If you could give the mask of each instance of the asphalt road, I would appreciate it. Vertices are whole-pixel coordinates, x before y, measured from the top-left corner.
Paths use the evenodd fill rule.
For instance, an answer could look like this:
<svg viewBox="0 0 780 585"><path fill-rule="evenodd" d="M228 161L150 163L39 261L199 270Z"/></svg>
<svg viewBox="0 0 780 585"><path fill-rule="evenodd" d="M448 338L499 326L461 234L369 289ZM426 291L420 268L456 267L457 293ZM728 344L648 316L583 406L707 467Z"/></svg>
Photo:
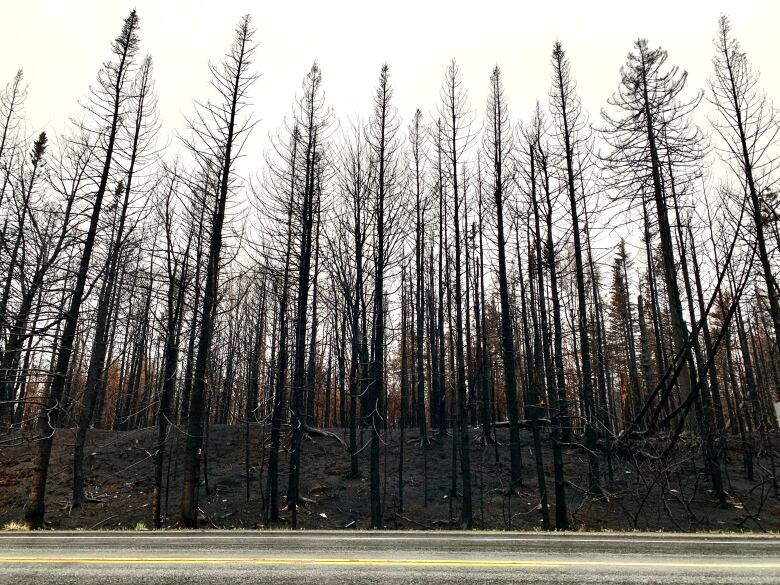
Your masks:
<svg viewBox="0 0 780 585"><path fill-rule="evenodd" d="M254 583L292 584L313 583L320 585L369 583L386 584L458 583L479 584L512 583L582 583L702 584L707 583L780 584L780 538L760 537L658 535L636 533L627 535L595 534L358 532L177 532L158 533L78 532L0 533L0 583L77 585L125 583L239 584Z"/></svg>

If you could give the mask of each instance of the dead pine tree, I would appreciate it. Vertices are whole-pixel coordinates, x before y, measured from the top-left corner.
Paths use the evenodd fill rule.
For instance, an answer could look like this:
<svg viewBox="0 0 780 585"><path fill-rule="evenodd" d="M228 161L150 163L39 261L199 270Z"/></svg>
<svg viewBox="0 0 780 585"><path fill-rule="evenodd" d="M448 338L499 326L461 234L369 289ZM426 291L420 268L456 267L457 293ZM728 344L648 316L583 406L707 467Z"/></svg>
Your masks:
<svg viewBox="0 0 780 585"><path fill-rule="evenodd" d="M431 402L434 406L431 409L432 424L436 426L443 441L447 429L446 404L446 380L444 318L445 312L445 258L446 236L444 182L442 122L438 119L436 125L436 133L437 173L436 190L438 198L438 245L437 264L435 269L432 261L430 268L431 272L436 271L437 275L437 296L435 322L433 341L435 345L434 354L434 365L432 369Z"/></svg>
<svg viewBox="0 0 780 585"><path fill-rule="evenodd" d="M549 137L539 131L534 154L538 168L540 185L544 194L544 205L538 205L540 214L545 214L545 232L543 249L538 254L540 263L546 266L549 283L549 294L551 301L550 312L553 324L553 345L549 356L545 355L549 401L554 407L551 438L552 445L555 493L555 526L557 530L568 530L568 517L565 484L562 443L570 442L571 429L565 376L562 337L561 301L559 295L558 270L555 244L553 234L553 188L551 184L551 149ZM546 336L550 337L548 330L545 326ZM539 233L538 238L543 238Z"/></svg>
<svg viewBox="0 0 780 585"><path fill-rule="evenodd" d="M737 39L733 35L728 17L721 16L718 23L718 30L715 39L714 73L709 82L710 90L709 100L716 106L719 116L713 124L721 140L721 151L726 159L733 163L728 166L738 176L739 182L745 185L753 227L773 328L775 349L772 353L773 363L777 358L780 345L780 293L772 264L771 253L766 234L768 219L777 220L776 212L770 211L774 195L770 190L775 183L777 155L773 147L780 135L780 126L771 103L759 85L759 77ZM775 387L775 400L780 393L780 388Z"/></svg>
<svg viewBox="0 0 780 585"><path fill-rule="evenodd" d="M217 302L223 229L228 195L235 187L235 161L253 125L245 119L244 110L249 106L248 97L250 88L258 76L250 70L255 49L253 29L248 15L242 18L236 28L234 41L229 51L219 64L210 65L212 76L211 84L217 95L215 102L196 103L196 115L187 123L192 135L184 141L200 167L207 173L214 169L218 170L213 209L209 215L210 222L208 255L200 323L199 338L189 407L180 510L182 525L194 529L198 524L198 493L203 441L203 419L207 381L206 377L213 330L212 326Z"/></svg>
<svg viewBox="0 0 780 585"><path fill-rule="evenodd" d="M140 67L131 89L132 98L128 100L132 124L124 133L118 145L126 141L127 170L117 188L117 221L104 270L105 274L99 295L92 348L74 449L73 464L73 482L72 505L77 508L85 499L83 468L84 447L88 430L93 421L96 405L105 388L105 367L112 326L113 306L116 285L119 278L118 264L122 253L122 245L134 227L133 218L129 217L133 182L138 167L146 164L146 155L154 146L158 121L156 113L156 98L153 87L151 57L147 56Z"/></svg>
<svg viewBox="0 0 780 585"><path fill-rule="evenodd" d="M356 478L360 476L357 435L359 398L366 392L368 380L367 369L369 364L365 312L365 284L366 274L364 260L364 250L368 233L371 176L373 171L369 158L370 151L365 134L365 130L359 123L353 127L351 137L347 138L343 147L339 168L339 184L344 197L342 205L346 213L339 215L340 231L344 236L337 241L347 247L347 254L343 254L344 262L340 280L349 319L350 352L348 377L349 399L348 423L350 466L349 478Z"/></svg>
<svg viewBox="0 0 780 585"><path fill-rule="evenodd" d="M54 436L51 422L57 420L69 369L80 311L84 297L87 278L99 225L102 203L110 178L117 135L120 128L122 111L127 95L128 77L133 68L139 44L137 15L134 9L125 20L120 34L112 43L113 60L108 62L100 72L97 85L94 89L90 110L95 114L96 122L102 129L105 146L102 155L101 171L90 214L88 227L69 304L63 315L64 325L59 342L56 361L51 372L51 380L46 403L41 410L39 427L41 434L33 466L32 486L29 492L25 516L25 523L32 528L42 528L44 523L46 482Z"/></svg>
<svg viewBox="0 0 780 585"><path fill-rule="evenodd" d="M516 350L512 317L509 295L506 252L508 237L504 209L508 188L512 179L510 163L513 152L512 133L500 69L495 66L490 78L490 87L488 99L483 149L485 154L487 180L493 196L497 242L499 292L501 320L501 350L503 365L503 373L510 442L510 478L509 489L510 493L519 490L522 486L522 465L520 439L518 421L518 407L516 369Z"/></svg>
<svg viewBox="0 0 780 585"><path fill-rule="evenodd" d="M544 122L538 102L531 124L523 130L524 151L527 157L524 167L531 210L532 223L529 227L529 237L534 242L528 241L529 286L531 302L531 323L533 331L533 338L529 363L526 409L532 432L542 519L542 529L550 530L548 498L541 441L540 419L544 416L543 402L549 404L557 399L550 379L553 375L552 360L549 343L544 340L549 338L549 331L547 326L546 291L544 276L544 262L542 256L542 240L538 186L540 179L537 162L537 154L542 138ZM545 392L545 373L548 384Z"/></svg>
<svg viewBox="0 0 780 585"><path fill-rule="evenodd" d="M18 69L12 80L0 92L0 125L2 129L0 136L0 172L2 176L0 180L0 208L6 200L6 195L13 179L11 169L17 156L21 140L19 130L22 124L23 118L22 114L27 95L27 88L22 84L24 79L23 70ZM0 333L4 332L8 323L6 314L8 299L5 291L0 301ZM0 236L4 240L7 236L8 226L4 224L0 230ZM0 399L4 398L0 394Z"/></svg>
<svg viewBox="0 0 780 585"><path fill-rule="evenodd" d="M280 166L269 164L269 176L270 193L283 193L283 200L275 211L282 216L278 218L285 226L284 233L279 234L284 242L284 249L280 252L281 274L274 274L275 286L277 293L277 328L278 348L275 361L272 360L273 382L271 414L271 426L266 491L268 500L264 511L264 520L266 524L279 522L279 453L281 445L282 425L286 419L287 407L287 395L286 391L289 354L289 313L291 270L291 263L294 231L298 225L293 223L294 203L298 186L297 164L298 150L300 146L300 133L297 124L292 128L286 151L276 147L283 160Z"/></svg>
<svg viewBox="0 0 780 585"><path fill-rule="evenodd" d="M398 140L396 136L398 128L395 109L392 103L393 91L389 81L389 68L386 64L382 66L374 98L373 112L366 133L374 167L372 174L372 192L374 205L376 250L373 299L373 319L369 390L367 398L368 413L364 413L371 427L370 452L370 490L371 528L381 528L383 524L383 509L380 490L380 454L381 432L384 425L382 404L385 385L385 285L385 269L387 261L386 218L396 186Z"/></svg>
<svg viewBox="0 0 780 585"><path fill-rule="evenodd" d="M306 402L306 336L308 319L309 293L312 282L312 260L315 255L315 238L319 231L322 190L322 167L325 155L329 114L323 103L321 71L315 62L303 82L303 94L299 101L296 121L301 133L300 158L302 183L296 207L300 229L296 262L298 268L297 281L297 296L294 322L291 415L291 444L287 498L287 505L291 512L293 526L297 526L297 507L299 496L300 460L303 435L311 428L307 423ZM313 326L312 335L316 336L316 326Z"/></svg>
<svg viewBox="0 0 780 585"><path fill-rule="evenodd" d="M466 94L462 86L462 77L458 66L453 60L446 71L441 93L442 102L439 113L443 122L444 134L446 139L445 154L449 164L453 203L454 249L455 358L456 412L460 453L462 494L461 517L463 528L468 529L473 528L473 517L471 483L470 448L470 434L468 425L467 402L466 366L464 352L463 282L462 272L463 262L461 253L465 246L465 234L461 238L461 207L464 196L463 186L459 184L459 174L463 161L464 152L472 138L470 130L473 115L469 110Z"/></svg>
<svg viewBox="0 0 780 585"><path fill-rule="evenodd" d="M682 404L696 403L696 419L704 446L705 463L720 505L726 505L726 500L720 469L716 459L710 424L701 408L702 400L693 350L698 347L698 335L689 342L689 332L684 316L678 274L678 260L674 245L670 207L675 205L676 195L673 191L671 171L664 163L669 153L679 164L700 159L701 134L688 120L701 99L701 93L687 99L683 96L688 75L674 67L666 67L667 53L662 48L650 49L645 39L638 39L621 72L621 85L609 102L614 112L603 111L604 135L611 148L605 159L612 183L624 197L636 191L634 181L640 178L652 187L656 220L661 246L661 254L671 327L671 335L677 373L666 384L660 396L661 405L668 403L675 381L678 385Z"/></svg>
<svg viewBox="0 0 780 585"><path fill-rule="evenodd" d="M415 246L414 300L415 320L414 345L413 356L416 387L414 391L414 402L416 406L416 414L420 437L420 444L422 449L427 449L428 445L427 420L425 402L424 334L425 320L424 269L425 243L425 222L426 202L423 195L425 170L424 166L425 158L422 121L422 113L418 108L414 114L412 123L409 130L409 139L411 151L414 176Z"/></svg>
<svg viewBox="0 0 780 585"><path fill-rule="evenodd" d="M47 159L48 139L45 132L40 132L27 159L21 157L18 184L12 188L21 195L13 198L16 220L12 226L6 221L0 240L6 240L12 249L7 257L8 274L5 279L0 306L0 330L5 328L4 345L0 353L0 424L9 425L14 424L25 404L25 384L21 383L28 370L30 350L24 351L24 343L30 344L37 335L36 323L40 314L47 277L57 267L56 262L61 253L71 246L67 238L73 227L70 223L75 198L79 191L84 166L89 160L89 156L79 156L73 161L75 174L71 186L59 190L56 201L57 221L42 222L40 217L41 199L39 192L53 183ZM18 282L20 297L12 307L8 302L14 282ZM70 153L86 152L79 147ZM66 182L64 177L57 177L58 181ZM24 240L23 253L19 254ZM16 412L12 409L16 401Z"/></svg>
<svg viewBox="0 0 780 585"><path fill-rule="evenodd" d="M164 193L161 204L162 222L165 234L165 270L167 285L165 300L165 333L163 367L163 378L159 394L159 403L157 413L157 424L158 430L155 454L155 471L152 492L152 523L155 528L161 528L163 514L161 506L161 498L165 452L165 447L169 426L174 420L172 405L177 377L179 357L179 344L181 335L182 317L189 273L190 250L193 238L193 230L189 229L183 249L178 248L176 241L174 207L177 185L179 178L175 167L168 172L168 187Z"/></svg>
<svg viewBox="0 0 780 585"><path fill-rule="evenodd" d="M554 126L565 163L565 188L569 201L575 262L575 275L577 294L577 325L581 358L582 374L581 378L584 413L584 440L590 467L589 476L589 491L594 494L601 494L599 463L597 451L596 414L593 384L589 319L585 285L585 274L580 224L580 208L579 199L586 194L577 192L577 173L574 169L578 159L578 150L582 145L578 134L584 126L579 98L576 92L576 84L571 75L570 64L560 43L556 42L553 48L551 60L553 70L550 103Z"/></svg>
<svg viewBox="0 0 780 585"><path fill-rule="evenodd" d="M401 297L400 368L400 399L399 428L400 434L399 443L398 478L398 512L403 512L404 504L404 452L406 437L405 433L408 422L407 412L408 408L410 389L408 346L408 309L409 299L406 284L407 267L405 261L402 266L401 287Z"/></svg>

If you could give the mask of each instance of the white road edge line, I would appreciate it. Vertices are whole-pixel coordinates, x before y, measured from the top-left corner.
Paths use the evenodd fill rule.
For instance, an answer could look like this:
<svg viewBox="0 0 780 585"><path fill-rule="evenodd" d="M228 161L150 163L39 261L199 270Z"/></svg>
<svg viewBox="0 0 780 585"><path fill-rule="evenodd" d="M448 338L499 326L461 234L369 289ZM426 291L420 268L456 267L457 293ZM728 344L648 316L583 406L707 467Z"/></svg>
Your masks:
<svg viewBox="0 0 780 585"><path fill-rule="evenodd" d="M166 535L39 535L23 535L19 534L5 535L0 534L0 540L154 540L227 540L231 539L254 540L300 540L319 541L326 540L349 541L421 541L444 542L536 542L603 543L674 544L753 545L760 543L776 543L780 545L780 540L756 538L750 538L735 540L708 540L704 537L692 539L672 539L668 538L644 539L630 537L620 538L600 538L556 537L539 538L529 537L463 537L434 536L428 537L400 536L304 535L246 535L220 534L178 535L174 532Z"/></svg>

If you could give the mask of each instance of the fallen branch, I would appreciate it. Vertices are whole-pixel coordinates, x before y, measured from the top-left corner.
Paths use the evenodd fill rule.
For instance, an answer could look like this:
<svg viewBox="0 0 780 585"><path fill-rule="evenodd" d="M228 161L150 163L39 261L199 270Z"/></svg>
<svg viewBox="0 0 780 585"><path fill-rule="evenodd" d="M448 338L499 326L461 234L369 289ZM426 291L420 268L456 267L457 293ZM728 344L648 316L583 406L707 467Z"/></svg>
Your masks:
<svg viewBox="0 0 780 585"><path fill-rule="evenodd" d="M533 427L534 421L523 419L517 421L517 427L525 429L530 429ZM497 421L491 425L495 428L507 428L511 425L508 420L506 421ZM540 418L535 421L539 426L549 426L552 422L548 419L544 418Z"/></svg>
<svg viewBox="0 0 780 585"><path fill-rule="evenodd" d="M307 435L320 436L318 437L330 438L336 440L342 447L346 448L346 444L339 436L332 432L304 425L303 430Z"/></svg>
<svg viewBox="0 0 780 585"><path fill-rule="evenodd" d="M111 519L115 518L119 516L119 514L115 514L107 517L93 525L89 527L89 530L92 530L96 528L105 522Z"/></svg>
<svg viewBox="0 0 780 585"><path fill-rule="evenodd" d="M213 527L211 528L217 529L219 528L211 519L205 512L201 507L198 507L198 511L202 514L204 519Z"/></svg>
<svg viewBox="0 0 780 585"><path fill-rule="evenodd" d="M413 524L426 530L432 530L433 527L414 520L405 516L396 513L395 518L400 519L406 522Z"/></svg>

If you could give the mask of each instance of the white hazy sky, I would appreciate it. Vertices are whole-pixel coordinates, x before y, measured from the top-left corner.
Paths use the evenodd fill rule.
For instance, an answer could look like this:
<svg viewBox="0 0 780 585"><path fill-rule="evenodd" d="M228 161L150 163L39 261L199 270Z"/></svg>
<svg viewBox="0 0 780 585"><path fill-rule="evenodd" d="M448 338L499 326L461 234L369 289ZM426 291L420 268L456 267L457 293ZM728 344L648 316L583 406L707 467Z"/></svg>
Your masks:
<svg viewBox="0 0 780 585"><path fill-rule="evenodd" d="M219 58L229 46L236 21L246 12L252 14L260 43L255 67L263 75L255 87L256 114L261 121L247 155L259 165L266 134L278 127L314 58L321 64L327 102L341 120L368 114L380 64L389 62L399 113L407 123L415 107L434 113L445 66L453 56L460 63L473 107L481 123L491 67L497 63L503 69L511 114L515 119L528 117L537 98L546 105L549 82L549 55L552 43L559 38L569 53L583 103L593 121L618 82L618 70L636 37L643 36L669 50L670 61L689 71L691 87L702 87L711 71L712 41L720 12L730 15L735 31L756 67L762 72L762 83L769 95L780 99L780 72L777 66L780 3L776 0L650 0L643 2L555 0L520 1L474 0L469 2L424 0L362 1L256 1L228 0L209 2L194 0L83 1L3 0L0 9L0 83L5 84L19 67L23 67L30 92L26 108L31 130L62 131L68 116L78 112L77 100L84 96L130 8L137 7L141 23L142 50L153 55L162 120L168 132L181 126L183 114L191 112L191 98L206 96L207 62Z"/></svg>

